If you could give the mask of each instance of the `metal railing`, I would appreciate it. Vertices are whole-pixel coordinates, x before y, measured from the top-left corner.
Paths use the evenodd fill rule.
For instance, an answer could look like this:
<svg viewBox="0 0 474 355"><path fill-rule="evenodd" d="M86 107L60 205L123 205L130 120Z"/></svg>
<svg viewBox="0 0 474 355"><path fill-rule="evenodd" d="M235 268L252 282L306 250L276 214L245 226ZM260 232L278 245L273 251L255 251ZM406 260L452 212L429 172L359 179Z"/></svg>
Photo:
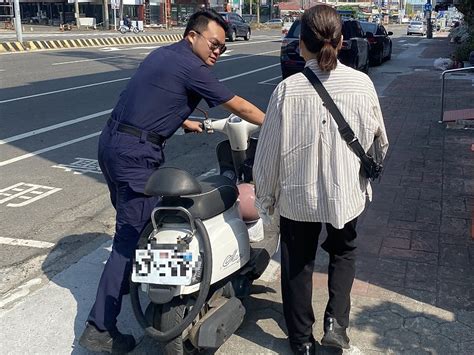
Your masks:
<svg viewBox="0 0 474 355"><path fill-rule="evenodd" d="M474 65L470 67L462 68L446 70L442 72L441 76L442 80L441 95L441 109L440 122L443 122L444 115L444 111L445 85L445 78L446 74L450 74L455 72L472 71L474 72Z"/></svg>

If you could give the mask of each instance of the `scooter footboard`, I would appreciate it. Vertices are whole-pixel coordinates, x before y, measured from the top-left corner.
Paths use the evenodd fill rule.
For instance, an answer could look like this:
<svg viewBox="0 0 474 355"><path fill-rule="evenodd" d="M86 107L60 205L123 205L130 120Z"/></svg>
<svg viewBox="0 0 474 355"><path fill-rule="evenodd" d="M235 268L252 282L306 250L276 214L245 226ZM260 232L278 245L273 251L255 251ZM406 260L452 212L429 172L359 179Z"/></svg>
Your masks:
<svg viewBox="0 0 474 355"><path fill-rule="evenodd" d="M229 299L225 299L225 302L220 306L213 309L201 319L193 330L194 335L191 335L191 340L197 348L206 348L217 349L237 330L242 323L246 312L244 307L239 299L235 297Z"/></svg>

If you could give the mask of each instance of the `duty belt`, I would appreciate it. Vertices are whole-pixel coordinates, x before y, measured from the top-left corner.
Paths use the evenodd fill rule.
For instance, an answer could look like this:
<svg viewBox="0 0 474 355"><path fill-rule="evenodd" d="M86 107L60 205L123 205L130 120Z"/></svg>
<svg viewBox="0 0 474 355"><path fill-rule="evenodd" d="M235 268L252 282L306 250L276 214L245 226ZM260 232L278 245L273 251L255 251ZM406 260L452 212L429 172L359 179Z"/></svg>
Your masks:
<svg viewBox="0 0 474 355"><path fill-rule="evenodd" d="M116 121L110 118L107 122L107 126L112 126L116 123L117 131L135 136L140 138L144 136L146 141L148 141L154 144L162 146L165 143L166 139L162 136L158 134L152 132L148 132L132 126L125 124L116 122Z"/></svg>

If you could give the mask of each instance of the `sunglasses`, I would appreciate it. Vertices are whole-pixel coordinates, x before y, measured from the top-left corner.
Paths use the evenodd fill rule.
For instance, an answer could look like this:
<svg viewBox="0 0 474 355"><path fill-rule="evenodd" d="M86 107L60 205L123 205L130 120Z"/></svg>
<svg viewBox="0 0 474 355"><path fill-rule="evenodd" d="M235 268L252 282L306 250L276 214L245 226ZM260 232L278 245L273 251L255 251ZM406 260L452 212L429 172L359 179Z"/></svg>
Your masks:
<svg viewBox="0 0 474 355"><path fill-rule="evenodd" d="M197 34L201 36L208 42L208 46L211 51L213 52L218 49L219 49L219 54L222 55L227 49L226 45L224 44L219 43L215 43L211 41L203 35L198 31L194 30Z"/></svg>

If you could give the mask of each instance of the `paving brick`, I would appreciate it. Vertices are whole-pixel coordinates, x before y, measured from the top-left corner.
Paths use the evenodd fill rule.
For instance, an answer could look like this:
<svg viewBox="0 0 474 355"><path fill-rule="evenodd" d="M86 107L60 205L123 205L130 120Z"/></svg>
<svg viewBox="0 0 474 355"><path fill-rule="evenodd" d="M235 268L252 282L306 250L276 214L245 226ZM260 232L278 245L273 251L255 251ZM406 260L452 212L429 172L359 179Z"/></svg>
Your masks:
<svg viewBox="0 0 474 355"><path fill-rule="evenodd" d="M418 207L416 214L416 221L419 222L440 225L441 221L441 211L434 209L432 209L426 206L420 206L422 207Z"/></svg>
<svg viewBox="0 0 474 355"><path fill-rule="evenodd" d="M442 192L441 189L436 189L429 187L422 187L420 193L420 197L418 197L422 200L437 201L441 201Z"/></svg>
<svg viewBox="0 0 474 355"><path fill-rule="evenodd" d="M419 317L414 317L406 318L404 321L403 327L408 330L416 333L420 335L433 335L439 333L439 324L436 322L428 318L421 316L417 316Z"/></svg>
<svg viewBox="0 0 474 355"><path fill-rule="evenodd" d="M465 311L463 310L457 313L457 320L461 323L467 326L472 329L471 332L474 332L474 311Z"/></svg>
<svg viewBox="0 0 474 355"><path fill-rule="evenodd" d="M457 343L441 335L431 336L430 335L421 337L421 347L425 350L429 351L432 354L444 355L451 354L458 354L459 349Z"/></svg>
<svg viewBox="0 0 474 355"><path fill-rule="evenodd" d="M407 270L407 263L406 261L394 260L379 259L376 264L376 268L371 271L383 274L390 274L405 275L405 274Z"/></svg>
<svg viewBox="0 0 474 355"><path fill-rule="evenodd" d="M409 239L397 238L392 238L388 237L383 239L383 241L382 245L385 247L401 249L410 249L410 241Z"/></svg>
<svg viewBox="0 0 474 355"><path fill-rule="evenodd" d="M405 287L402 292L403 295L417 301L433 305L437 304L437 296L436 292L424 290Z"/></svg>
<svg viewBox="0 0 474 355"><path fill-rule="evenodd" d="M453 284L462 285L474 285L474 274L471 267L456 267L440 265L438 269L438 276L441 282L448 282Z"/></svg>
<svg viewBox="0 0 474 355"><path fill-rule="evenodd" d="M464 341L474 341L474 333L471 328L459 322L455 321L456 322L451 322L440 325L439 329L441 334L454 341L458 341L460 338Z"/></svg>
<svg viewBox="0 0 474 355"><path fill-rule="evenodd" d="M419 251L398 249L385 247L382 246L380 253L380 256L385 258L402 260L409 261L414 261L431 264L438 264L438 258L437 254Z"/></svg>
<svg viewBox="0 0 474 355"><path fill-rule="evenodd" d="M474 311L474 289L471 287L465 285L461 285L448 282L444 282L439 284L438 298L437 305L442 308L454 311L463 310Z"/></svg>
<svg viewBox="0 0 474 355"><path fill-rule="evenodd" d="M462 355L472 355L473 353L474 345L474 341L470 341L472 342L464 342L460 344L459 345L459 354Z"/></svg>
<svg viewBox="0 0 474 355"><path fill-rule="evenodd" d="M406 351L410 353L420 350L420 336L415 333L402 328L403 329L398 329L386 331L383 343L392 350L397 352L402 351Z"/></svg>
<svg viewBox="0 0 474 355"><path fill-rule="evenodd" d="M465 267L469 267L469 253L467 247L458 245L450 245L442 244L440 248L440 265L453 266Z"/></svg>
<svg viewBox="0 0 474 355"><path fill-rule="evenodd" d="M413 250L430 252L434 252L434 253L438 252L439 233L433 232L428 232L414 231L412 232L411 245L411 249Z"/></svg>
<svg viewBox="0 0 474 355"><path fill-rule="evenodd" d="M435 293L437 289L438 271L437 272L438 267L433 265L423 264L412 262L408 262L407 269L405 281L405 285L407 288L421 290L430 291Z"/></svg>
<svg viewBox="0 0 474 355"><path fill-rule="evenodd" d="M470 236L469 229L469 221L466 219L455 218L443 217L440 229L440 232L445 234L449 234L453 235L454 234L461 235Z"/></svg>
<svg viewBox="0 0 474 355"><path fill-rule="evenodd" d="M417 222L403 221L394 219L390 219L388 222L388 227L397 229L396 228L414 231L423 231L438 232L439 230L439 226L435 224L425 223L421 222Z"/></svg>

